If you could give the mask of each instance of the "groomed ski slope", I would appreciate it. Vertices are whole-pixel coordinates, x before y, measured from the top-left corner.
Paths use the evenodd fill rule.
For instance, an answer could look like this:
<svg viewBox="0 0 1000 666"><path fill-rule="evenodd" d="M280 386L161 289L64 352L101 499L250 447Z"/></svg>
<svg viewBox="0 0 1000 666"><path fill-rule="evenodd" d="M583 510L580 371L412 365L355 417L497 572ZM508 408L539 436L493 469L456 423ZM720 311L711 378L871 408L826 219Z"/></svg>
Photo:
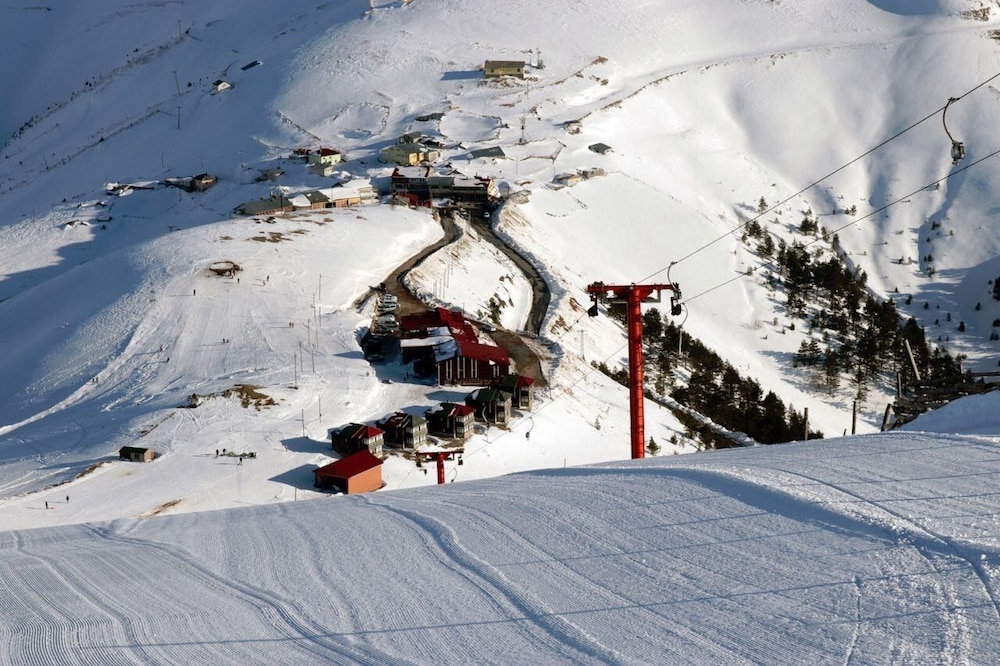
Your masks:
<svg viewBox="0 0 1000 666"><path fill-rule="evenodd" d="M714 663L823 664L868 663L989 663L1000 649L998 623L1000 440L995 437L895 433L831 441L539 471L462 484L195 514L0 533L0 559L4 564L0 659L6 663Z"/></svg>

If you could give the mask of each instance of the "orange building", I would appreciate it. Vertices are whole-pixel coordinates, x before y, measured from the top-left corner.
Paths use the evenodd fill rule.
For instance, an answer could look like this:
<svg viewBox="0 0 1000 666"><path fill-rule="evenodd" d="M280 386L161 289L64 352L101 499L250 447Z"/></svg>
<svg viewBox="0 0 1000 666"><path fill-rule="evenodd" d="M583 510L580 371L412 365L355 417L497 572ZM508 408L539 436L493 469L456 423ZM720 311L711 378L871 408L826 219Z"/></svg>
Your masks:
<svg viewBox="0 0 1000 666"><path fill-rule="evenodd" d="M381 472L382 460L365 449L319 468L314 471L315 477L314 487L322 489L334 489L347 494L354 494L374 491L382 487L382 479Z"/></svg>

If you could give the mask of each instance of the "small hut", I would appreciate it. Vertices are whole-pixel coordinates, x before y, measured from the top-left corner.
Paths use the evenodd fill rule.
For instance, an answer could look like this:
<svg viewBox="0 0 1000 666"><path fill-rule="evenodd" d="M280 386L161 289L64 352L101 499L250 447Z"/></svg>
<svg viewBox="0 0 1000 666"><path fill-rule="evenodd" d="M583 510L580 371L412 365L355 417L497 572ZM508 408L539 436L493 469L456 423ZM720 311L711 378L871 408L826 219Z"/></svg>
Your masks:
<svg viewBox="0 0 1000 666"><path fill-rule="evenodd" d="M154 450L148 448L128 446L122 446L119 451L119 459L134 462L149 462L153 460L155 456Z"/></svg>

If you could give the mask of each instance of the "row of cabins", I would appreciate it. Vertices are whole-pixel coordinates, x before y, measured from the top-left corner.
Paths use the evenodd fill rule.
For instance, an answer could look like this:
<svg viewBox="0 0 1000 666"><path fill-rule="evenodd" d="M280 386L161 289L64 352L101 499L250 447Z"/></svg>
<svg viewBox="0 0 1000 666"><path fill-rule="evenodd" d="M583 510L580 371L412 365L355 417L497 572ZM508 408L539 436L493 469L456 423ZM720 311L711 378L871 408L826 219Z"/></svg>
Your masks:
<svg viewBox="0 0 1000 666"><path fill-rule="evenodd" d="M467 397L464 404L445 402L426 410L423 417L400 411L389 415L374 425L352 423L329 431L332 448L345 457L314 470L314 486L319 489L335 490L348 494L370 492L383 487L381 473L383 445L389 445L412 451L426 445L431 434L454 440L465 441L473 434L476 419L500 425L506 424L510 420L513 406L527 410L532 408L534 383L532 378L510 375L495 386L476 390Z"/></svg>
<svg viewBox="0 0 1000 666"><path fill-rule="evenodd" d="M284 213L300 210L314 210L355 206L377 201L379 195L377 189L366 179L357 179L340 185L288 195L280 191L265 199L261 199L245 203L235 208L234 213L238 215L251 216Z"/></svg>
<svg viewBox="0 0 1000 666"><path fill-rule="evenodd" d="M511 419L514 408L530 411L533 405L534 380L527 377L512 375L492 386L479 389L466 396L465 404L447 402L441 403L425 411L423 417L401 411L389 415L373 424L351 423L328 431L331 441L331 449L345 456L360 451L367 451L373 455L382 456L384 445L407 450L419 449L426 444L430 434L454 440L466 441L473 433L474 424L477 420L496 425L506 425Z"/></svg>

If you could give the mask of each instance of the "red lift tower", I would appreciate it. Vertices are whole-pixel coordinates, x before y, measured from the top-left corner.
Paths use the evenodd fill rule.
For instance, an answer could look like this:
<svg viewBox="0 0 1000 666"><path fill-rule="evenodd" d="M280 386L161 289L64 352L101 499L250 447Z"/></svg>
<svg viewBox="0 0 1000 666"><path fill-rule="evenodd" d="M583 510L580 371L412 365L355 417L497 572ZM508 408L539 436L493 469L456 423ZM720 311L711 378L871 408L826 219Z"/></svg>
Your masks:
<svg viewBox="0 0 1000 666"><path fill-rule="evenodd" d="M458 465L463 465L462 456L464 449L450 449L446 450L427 450L415 451L413 454L416 459L416 463L417 467L423 467L422 462L436 462L437 472L437 483L442 486L445 482L444 467L444 462L450 460L457 459Z"/></svg>
<svg viewBox="0 0 1000 666"><path fill-rule="evenodd" d="M644 426L643 355L642 341L643 323L641 307L643 303L661 303L661 291L671 290L671 314L675 316L681 313L681 296L679 286L673 283L641 285L606 285L600 282L595 282L588 286L587 290L594 304L587 312L592 316L596 316L598 303L622 303L626 305L628 344L629 382L631 427L631 459L644 458L645 448Z"/></svg>

